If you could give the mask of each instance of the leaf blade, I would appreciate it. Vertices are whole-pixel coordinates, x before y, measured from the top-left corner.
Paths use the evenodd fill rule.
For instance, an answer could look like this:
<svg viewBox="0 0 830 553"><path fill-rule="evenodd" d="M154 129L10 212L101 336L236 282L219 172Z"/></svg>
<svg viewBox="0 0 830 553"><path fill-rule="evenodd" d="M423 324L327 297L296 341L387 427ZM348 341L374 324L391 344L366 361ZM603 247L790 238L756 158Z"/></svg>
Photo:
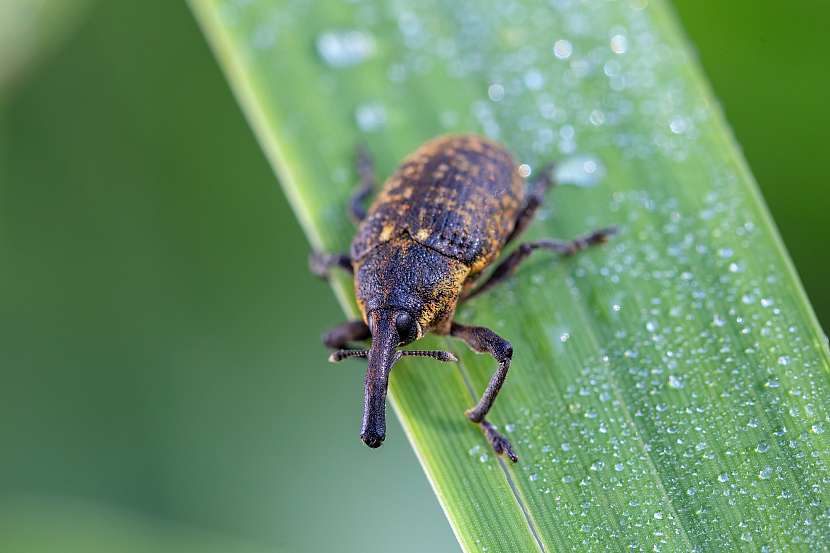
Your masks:
<svg viewBox="0 0 830 553"><path fill-rule="evenodd" d="M587 6L555 2L552 16L533 2L488 5L485 9L436 3L408 7L396 2L369 4L360 11L329 5L238 3L203 0L192 2L315 247L345 248L352 232L341 213L350 189L347 164L361 125L384 175L419 142L445 130L478 129L500 137L534 166L558 148L567 159L576 151L608 175L601 187L557 190L556 197L567 209L535 223L528 236L571 236L598 224L620 223L625 233L609 247L567 261L533 260L508 284L460 309L463 321L489 325L513 341L516 355L509 381L492 414L495 421L511 426L523 463L511 468L467 455L482 439L459 415L474 400L459 373L409 360L393 376L390 396L464 550L533 550L537 534L544 550L662 546L668 549L732 549L824 543L830 532L821 504L828 500L822 474L830 453L822 425L827 421L828 359L821 332L749 173L666 7L660 2L607 3ZM346 69L323 66L313 50L315 39L333 30L358 29L379 44L373 57ZM483 390L493 366L453 344L470 388ZM434 39L474 69L467 72L418 35ZM351 315L355 313L348 284L340 279L336 291ZM511 8L536 15L516 26ZM564 92L549 92L539 81L561 83ZM303 20L301 31L285 22ZM794 446L787 429L799 431ZM789 511L808 513L801 521Z"/></svg>

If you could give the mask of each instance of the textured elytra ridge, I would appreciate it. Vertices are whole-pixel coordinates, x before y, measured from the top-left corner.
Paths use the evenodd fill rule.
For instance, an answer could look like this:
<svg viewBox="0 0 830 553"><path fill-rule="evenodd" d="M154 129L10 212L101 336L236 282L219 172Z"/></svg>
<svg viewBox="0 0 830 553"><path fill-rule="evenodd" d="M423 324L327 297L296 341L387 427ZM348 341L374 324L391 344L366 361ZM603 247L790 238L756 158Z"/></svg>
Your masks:
<svg viewBox="0 0 830 553"><path fill-rule="evenodd" d="M402 421L463 547L468 551L651 550L678 551L820 549L830 541L828 514L828 357L825 343L728 132L662 2L650 0L519 2L283 2L206 0L195 4L314 245L345 251L354 232L343 212L354 181L351 159L355 143L364 139L379 161L381 177L389 175L403 156L425 140L447 131L477 131L504 142L531 174L551 159L591 177L591 188L560 187L528 235L568 237L614 222L623 232L607 247L563 263L540 256L522 269L515 280L460 310L460 321L489 325L514 343L514 366L491 416L514 442L523 462L506 470L489 454L478 432L464 424L462 412L487 382L493 363L457 347L463 372L406 360L393 373L392 391ZM335 32L346 52L317 51L321 39ZM348 43L350 36L372 50Z"/></svg>

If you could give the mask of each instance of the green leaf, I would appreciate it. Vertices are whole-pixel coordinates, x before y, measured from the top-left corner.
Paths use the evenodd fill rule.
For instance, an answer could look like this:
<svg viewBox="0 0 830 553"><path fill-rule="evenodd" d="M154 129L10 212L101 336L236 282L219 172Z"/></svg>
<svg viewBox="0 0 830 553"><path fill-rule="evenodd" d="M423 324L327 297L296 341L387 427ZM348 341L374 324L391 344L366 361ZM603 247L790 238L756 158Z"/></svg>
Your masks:
<svg viewBox="0 0 830 553"><path fill-rule="evenodd" d="M87 5L87 0L62 0L58 2L47 0L29 0L22 2L15 0L0 0L0 100L4 100L9 88L21 79L21 74L40 56L46 51L56 46L78 22Z"/></svg>
<svg viewBox="0 0 830 553"><path fill-rule="evenodd" d="M462 417L495 369L492 359L472 355L458 342L443 343L461 356L460 368L411 360L399 363L393 375L390 397L464 551L656 550L681 551L820 549L830 542L829 356L824 338L748 170L670 12L662 0L575 1L340 2L193 0L192 4L315 249L345 251L354 232L344 210L356 178L352 166L354 144L367 141L383 177L424 140L449 131L475 131L500 139L531 169L557 159L561 182L527 237L569 237L613 223L623 232L608 245L566 260L539 253L512 280L458 310L459 321L489 326L514 343L514 366L490 417L512 440L522 460L515 466L494 458L477 429ZM349 316L356 314L349 282L342 278L335 288Z"/></svg>

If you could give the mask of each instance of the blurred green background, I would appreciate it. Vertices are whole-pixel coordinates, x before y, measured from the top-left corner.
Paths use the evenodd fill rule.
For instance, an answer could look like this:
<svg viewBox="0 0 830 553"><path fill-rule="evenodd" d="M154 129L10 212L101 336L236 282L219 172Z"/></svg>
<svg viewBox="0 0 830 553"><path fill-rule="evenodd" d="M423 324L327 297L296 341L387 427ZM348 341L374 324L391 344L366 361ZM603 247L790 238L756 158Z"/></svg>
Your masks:
<svg viewBox="0 0 830 553"><path fill-rule="evenodd" d="M64 0L78 5L61 33L52 18L0 19L0 31L27 37L27 50L0 56L12 77L0 79L0 356L3 377L0 390L0 551L220 551L373 552L458 551L457 544L396 422L383 449L370 453L357 438L362 375L359 365L328 365L318 335L343 317L326 285L307 276L305 258L309 248L185 4L171 1L119 2ZM785 5L746 0L675 0L677 10L750 163L825 328L830 324L830 292L823 286L830 264L823 254L830 232L824 212L830 205L823 158L830 131L825 35L830 3L802 0Z"/></svg>

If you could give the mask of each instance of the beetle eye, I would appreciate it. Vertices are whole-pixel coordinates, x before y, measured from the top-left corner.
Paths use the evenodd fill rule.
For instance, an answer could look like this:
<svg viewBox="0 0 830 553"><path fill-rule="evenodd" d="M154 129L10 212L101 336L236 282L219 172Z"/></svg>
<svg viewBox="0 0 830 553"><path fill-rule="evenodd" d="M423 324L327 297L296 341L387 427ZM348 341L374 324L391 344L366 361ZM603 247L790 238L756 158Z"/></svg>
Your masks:
<svg viewBox="0 0 830 553"><path fill-rule="evenodd" d="M408 343L414 340L417 336L417 329L414 319L406 312L399 312L395 318L395 325L400 339L402 343Z"/></svg>

